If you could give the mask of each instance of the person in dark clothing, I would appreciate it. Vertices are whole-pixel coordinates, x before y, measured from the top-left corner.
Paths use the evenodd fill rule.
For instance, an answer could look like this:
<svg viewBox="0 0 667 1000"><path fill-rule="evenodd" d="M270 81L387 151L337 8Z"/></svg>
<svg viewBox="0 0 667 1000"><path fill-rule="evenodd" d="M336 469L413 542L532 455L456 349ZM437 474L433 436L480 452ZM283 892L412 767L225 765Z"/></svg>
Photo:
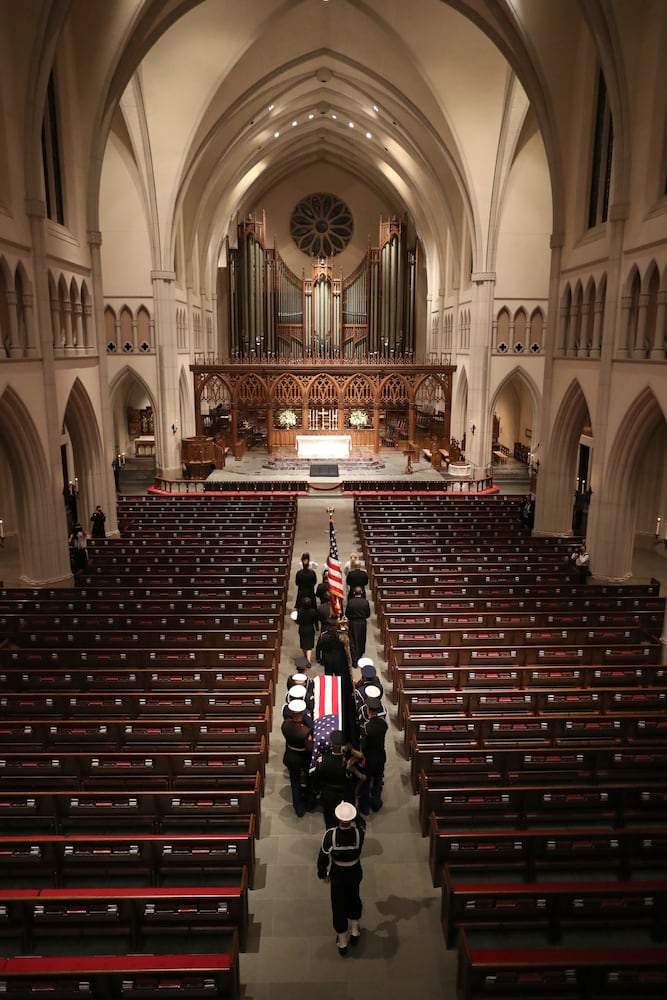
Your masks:
<svg viewBox="0 0 667 1000"><path fill-rule="evenodd" d="M313 733L312 721L308 726L304 720L306 709L306 702L294 700L290 704L290 717L283 721L281 730L286 742L286 746L283 761L289 772L293 806L297 816L302 818L310 799L310 782L309 771L312 751Z"/></svg>
<svg viewBox="0 0 667 1000"><path fill-rule="evenodd" d="M388 727L385 719L381 717L382 703L379 698L369 698L366 704L368 719L361 740L361 747L365 762L364 769L366 780L361 786L360 795L360 811L366 816L371 808L375 813L382 808L382 795L384 776L384 769L386 760L385 739Z"/></svg>
<svg viewBox="0 0 667 1000"><path fill-rule="evenodd" d="M92 532L92 538L106 538L105 525L106 517L100 505L97 505L95 510L91 516Z"/></svg>
<svg viewBox="0 0 667 1000"><path fill-rule="evenodd" d="M340 623L335 619L329 619L326 631L320 635L316 648L316 659L324 668L325 675L338 676L341 681L341 700L343 708L342 717L345 740L358 746L358 734L353 685L351 673L351 656L348 636L340 626L346 625L346 618Z"/></svg>
<svg viewBox="0 0 667 1000"><path fill-rule="evenodd" d="M315 571L312 567L310 560L310 556L308 552L304 552L301 557L301 568L296 572L295 580L297 591L295 606L298 610L302 605L303 599L307 596L311 599L311 607L315 607L316 603L315 590L317 582L317 577Z"/></svg>
<svg viewBox="0 0 667 1000"><path fill-rule="evenodd" d="M317 762L315 772L324 814L325 828L335 825L335 809L343 801L354 803L356 795L354 776L348 766L348 759L344 752L344 733L340 730L336 730L331 735L331 752L320 757Z"/></svg>
<svg viewBox="0 0 667 1000"><path fill-rule="evenodd" d="M316 661L323 666L325 675L342 676L349 671L346 651L339 632L339 622L332 618L328 620L326 630L320 634L316 647Z"/></svg>
<svg viewBox="0 0 667 1000"><path fill-rule="evenodd" d="M369 582L367 570L363 569L358 559L352 560L350 569L346 577L346 581L348 589L348 598L355 593L355 588L360 587L362 592L361 597L366 597L366 588Z"/></svg>
<svg viewBox="0 0 667 1000"><path fill-rule="evenodd" d="M324 602L326 593L326 600L329 600L328 570L325 566L322 573L322 580L316 589L316 600L321 603Z"/></svg>
<svg viewBox="0 0 667 1000"><path fill-rule="evenodd" d="M349 944L356 944L360 936L360 921L363 907L360 895L360 886L363 876L360 860L365 836L365 822L351 803L340 803L335 812L335 825L327 829L323 837L317 861L318 879L329 882L333 925L336 932L336 943L340 956L346 956Z"/></svg>
<svg viewBox="0 0 667 1000"><path fill-rule="evenodd" d="M371 613L369 601L363 596L363 588L358 585L354 588L353 595L348 601L346 609L346 616L348 621L350 648L353 665L357 665L358 661L365 653L367 633L367 623Z"/></svg>
<svg viewBox="0 0 667 1000"><path fill-rule="evenodd" d="M297 622L299 634L299 641L302 652L310 665L312 652L315 645L315 633L319 626L319 620L317 610L314 606L314 603L309 595L305 595L297 612Z"/></svg>
<svg viewBox="0 0 667 1000"><path fill-rule="evenodd" d="M320 599L321 603L317 606L317 612L321 630L326 629L329 620L332 616L331 601L330 591L326 590Z"/></svg>
<svg viewBox="0 0 667 1000"><path fill-rule="evenodd" d="M370 657L361 657L357 664L361 672L361 677L355 682L355 689L359 691L363 694L369 685L380 688L380 698L383 693L383 686L379 677L376 669Z"/></svg>

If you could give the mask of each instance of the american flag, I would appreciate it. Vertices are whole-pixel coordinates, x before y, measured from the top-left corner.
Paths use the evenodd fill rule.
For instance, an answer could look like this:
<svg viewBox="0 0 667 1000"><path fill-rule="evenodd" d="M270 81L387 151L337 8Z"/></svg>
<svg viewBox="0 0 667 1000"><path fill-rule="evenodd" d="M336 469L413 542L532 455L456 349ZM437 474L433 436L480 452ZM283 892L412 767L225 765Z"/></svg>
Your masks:
<svg viewBox="0 0 667 1000"><path fill-rule="evenodd" d="M331 745L331 732L342 728L341 682L338 676L319 675L314 678L314 706L313 719L314 723L313 740L313 762L321 752L329 752Z"/></svg>
<svg viewBox="0 0 667 1000"><path fill-rule="evenodd" d="M338 551L334 524L332 519L330 519L330 539L329 554L327 559L328 579L328 586L331 597L332 613L339 614L341 609L341 605L344 595L342 572Z"/></svg>

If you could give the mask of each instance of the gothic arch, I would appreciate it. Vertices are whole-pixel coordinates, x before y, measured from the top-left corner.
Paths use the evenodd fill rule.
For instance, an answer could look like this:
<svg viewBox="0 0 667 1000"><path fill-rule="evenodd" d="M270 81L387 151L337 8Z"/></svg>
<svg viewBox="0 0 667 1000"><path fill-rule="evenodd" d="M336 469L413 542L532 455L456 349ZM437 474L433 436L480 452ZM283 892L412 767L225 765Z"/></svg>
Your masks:
<svg viewBox="0 0 667 1000"><path fill-rule="evenodd" d="M110 382L109 389L110 402L114 434L114 450L128 451L128 436L127 407L133 405L137 406L141 401L140 396L148 399L153 411L157 447L157 436L159 432L158 408L154 394L146 381L129 365L125 365L114 377Z"/></svg>
<svg viewBox="0 0 667 1000"><path fill-rule="evenodd" d="M74 468L79 479L79 516L85 526L88 516L95 506L106 493L102 441L96 411L87 391L80 379L76 378L72 385L64 413L63 422L69 435L72 446Z"/></svg>
<svg viewBox="0 0 667 1000"><path fill-rule="evenodd" d="M552 424L553 431L551 437L549 452L547 457L549 474L550 506L569 528L571 524L572 497L575 486L580 438L584 427L591 424L590 411L587 401L578 379L573 379L564 394Z"/></svg>
<svg viewBox="0 0 667 1000"><path fill-rule="evenodd" d="M191 394L191 381L188 377L187 370L182 366L179 378L179 419L181 431L181 437L190 436L195 433L194 429L194 406Z"/></svg>
<svg viewBox="0 0 667 1000"><path fill-rule="evenodd" d="M540 439L540 426L539 422L541 410L541 394L538 386L532 377L521 367L517 365L499 383L490 401L488 420L491 421L495 412L500 396L507 390L517 385L527 392L532 409L532 413L530 427L532 431L531 448L535 451ZM515 432L515 440L523 440L523 430L517 425ZM510 441L508 447L512 446L514 441ZM520 417L520 413L515 416Z"/></svg>
<svg viewBox="0 0 667 1000"><path fill-rule="evenodd" d="M458 374L455 389L454 399L452 407L452 436L461 441L465 433L467 417L468 395L468 378L465 366L462 366Z"/></svg>
<svg viewBox="0 0 667 1000"><path fill-rule="evenodd" d="M11 473L11 481L3 483L3 489L13 489L17 522L21 578L31 584L52 580L64 579L69 576L69 557L67 549L67 520L62 495L59 503L54 502L59 491L59 484L53 484L48 475L49 465L29 409L11 386L7 387L0 397L0 448L4 450Z"/></svg>
<svg viewBox="0 0 667 1000"><path fill-rule="evenodd" d="M632 559L640 498L646 482L645 469L646 456L651 442L665 425L667 414L650 387L645 387L628 409L616 432L606 464L606 474L601 494L604 499L596 512L594 544L599 553L596 557L596 572L603 577L624 579L631 575ZM613 539L613 545L605 544L609 539Z"/></svg>

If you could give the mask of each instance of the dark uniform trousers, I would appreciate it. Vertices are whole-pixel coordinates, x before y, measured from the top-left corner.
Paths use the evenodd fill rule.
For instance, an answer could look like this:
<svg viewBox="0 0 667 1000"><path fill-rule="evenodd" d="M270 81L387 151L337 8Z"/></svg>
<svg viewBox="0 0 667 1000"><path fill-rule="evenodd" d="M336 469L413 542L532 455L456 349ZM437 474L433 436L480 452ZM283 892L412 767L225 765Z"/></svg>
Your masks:
<svg viewBox="0 0 667 1000"><path fill-rule="evenodd" d="M358 921L362 914L362 902L360 896L360 887L363 875L360 859L365 836L365 821L358 815L354 824L346 828L336 827L327 830L324 835L318 858L318 878L329 877L333 928L337 934L344 934L348 929L349 921Z"/></svg>
<svg viewBox="0 0 667 1000"><path fill-rule="evenodd" d="M344 933L348 928L348 920L360 920L362 913L362 902L360 896L360 886L363 876L360 861L349 867L338 864L334 861L331 866L330 873L330 889L333 925L336 933Z"/></svg>

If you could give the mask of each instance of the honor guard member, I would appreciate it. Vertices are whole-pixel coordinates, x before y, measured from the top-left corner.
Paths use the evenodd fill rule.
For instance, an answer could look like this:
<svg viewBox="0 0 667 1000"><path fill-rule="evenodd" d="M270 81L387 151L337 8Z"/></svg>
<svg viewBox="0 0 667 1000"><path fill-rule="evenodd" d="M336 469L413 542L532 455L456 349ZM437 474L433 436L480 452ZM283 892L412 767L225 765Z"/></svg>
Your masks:
<svg viewBox="0 0 667 1000"><path fill-rule="evenodd" d="M343 801L354 802L356 793L354 777L349 770L347 760L343 750L344 742L344 733L340 730L334 730L331 734L331 752L320 757L316 767L317 783L323 808L325 825L327 829L335 825L335 809Z"/></svg>
<svg viewBox="0 0 667 1000"><path fill-rule="evenodd" d="M305 814L306 805L310 798L309 768L312 754L313 732L312 721L309 726L305 720L306 705L304 701L293 700L290 704L290 716L283 721L281 728L286 744L283 762L289 772L293 806L297 816L301 817Z"/></svg>
<svg viewBox="0 0 667 1000"><path fill-rule="evenodd" d="M364 729L361 741L361 747L365 762L364 766L366 781L360 785L360 812L367 816L370 809L377 813L382 807L382 794L384 779L384 770L386 761L385 740L388 727L385 718L381 717L380 713L383 708L381 700L377 698L368 698L367 705L368 720Z"/></svg>
<svg viewBox="0 0 667 1000"><path fill-rule="evenodd" d="M287 691L290 692L293 687L306 687L306 694L304 698L306 702L309 714L312 715L314 702L314 681L303 672L299 672L290 676L287 681Z"/></svg>
<svg viewBox="0 0 667 1000"><path fill-rule="evenodd" d="M383 687L372 659L365 656L359 660L357 665L361 672L361 676L354 686L358 689L362 689L369 685L373 685L379 687L383 695Z"/></svg>
<svg viewBox="0 0 667 1000"><path fill-rule="evenodd" d="M370 701L378 702L380 706L379 715L386 720L387 713L381 700L382 692L380 686L369 685L362 689L357 689L356 693L358 708L358 717L360 733L363 735L370 717L370 714L368 706Z"/></svg>
<svg viewBox="0 0 667 1000"><path fill-rule="evenodd" d="M291 718L291 705L296 701L303 701L306 707L302 717L303 723L313 729L312 707L308 703L307 689L306 686L295 685L287 690L285 703L283 707L283 720Z"/></svg>
<svg viewBox="0 0 667 1000"><path fill-rule="evenodd" d="M360 859L365 835L365 822L351 803L341 802L334 811L336 824L325 832L318 857L317 866L319 880L329 881L333 923L339 955L346 956L349 944L357 944L361 933L359 923L362 913L362 902L360 896L360 885L363 875Z"/></svg>

